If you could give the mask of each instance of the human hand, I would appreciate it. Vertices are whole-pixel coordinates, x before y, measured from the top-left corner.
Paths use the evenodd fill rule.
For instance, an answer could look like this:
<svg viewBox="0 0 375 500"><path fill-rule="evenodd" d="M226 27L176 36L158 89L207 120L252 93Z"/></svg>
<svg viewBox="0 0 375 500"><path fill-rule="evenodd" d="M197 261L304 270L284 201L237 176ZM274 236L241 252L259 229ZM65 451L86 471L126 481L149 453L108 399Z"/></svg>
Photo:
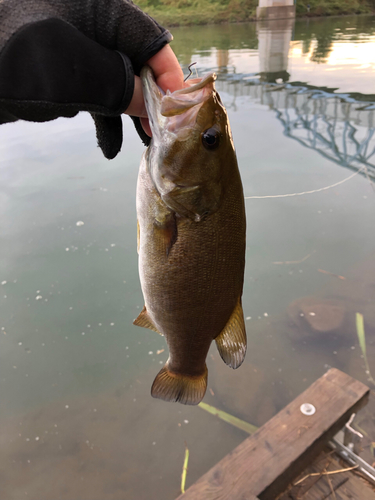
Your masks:
<svg viewBox="0 0 375 500"><path fill-rule="evenodd" d="M94 119L98 143L107 159L113 159L121 149L123 138L121 114L127 109L127 114L131 114L137 131L145 145L150 139L143 130L138 117L146 118L147 114L144 106L141 83L137 76L146 62L153 68L159 85L165 90L167 82L171 90L179 87L182 75L178 62L171 49L162 50L172 39L172 35L129 0L47 0L0 0L0 123L20 119L39 122L55 119L60 116L73 117L80 111L89 111ZM146 131L150 133L146 120L142 120Z"/></svg>
<svg viewBox="0 0 375 500"><path fill-rule="evenodd" d="M156 54L145 63L152 68L158 86L165 92L168 90L173 91L183 88L184 84L183 72L173 51L169 45L166 45ZM135 81L133 97L125 113L132 116L136 116L140 117L141 124L148 137L152 135L147 116L144 100L141 81L139 77L135 76Z"/></svg>

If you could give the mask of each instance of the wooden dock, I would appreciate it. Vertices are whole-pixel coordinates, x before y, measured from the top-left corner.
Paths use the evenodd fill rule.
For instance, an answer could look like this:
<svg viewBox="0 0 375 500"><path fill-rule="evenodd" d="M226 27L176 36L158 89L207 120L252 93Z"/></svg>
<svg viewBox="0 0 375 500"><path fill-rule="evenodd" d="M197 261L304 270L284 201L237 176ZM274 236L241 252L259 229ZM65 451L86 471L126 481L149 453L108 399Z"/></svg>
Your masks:
<svg viewBox="0 0 375 500"><path fill-rule="evenodd" d="M356 473L356 469L348 470L352 468L348 464L338 459L336 455L330 450L326 450L320 454L316 460L307 468L303 472L300 476L295 479L294 484L290 486L286 492L280 496L278 500L321 500L325 499L334 500L375 500L375 490L361 475Z"/></svg>
<svg viewBox="0 0 375 500"><path fill-rule="evenodd" d="M367 403L370 391L368 387L337 369L331 369L275 416L226 456L176 500L321 500L325 499L340 500L375 500L375 490L370 483L355 475L355 470L326 475L327 471L346 469L350 466L344 463L331 451L327 451L327 444L345 425L351 416ZM319 474L310 476L313 472ZM303 479L295 486L299 479Z"/></svg>

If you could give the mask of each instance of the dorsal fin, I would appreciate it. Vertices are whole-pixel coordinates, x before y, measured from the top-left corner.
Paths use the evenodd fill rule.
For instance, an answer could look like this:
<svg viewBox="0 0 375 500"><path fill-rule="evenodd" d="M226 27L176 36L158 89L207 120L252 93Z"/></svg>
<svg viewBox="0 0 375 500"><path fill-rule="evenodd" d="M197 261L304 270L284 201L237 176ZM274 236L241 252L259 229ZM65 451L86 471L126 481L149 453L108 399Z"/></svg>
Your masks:
<svg viewBox="0 0 375 500"><path fill-rule="evenodd" d="M134 325L150 329L158 333L163 336L163 335L155 326L149 317L147 310L145 305L139 315L133 322Z"/></svg>
<svg viewBox="0 0 375 500"><path fill-rule="evenodd" d="M247 344L245 327L241 299L240 297L225 327L219 335L215 339L218 350L225 363L234 369L238 368L242 363L245 357Z"/></svg>

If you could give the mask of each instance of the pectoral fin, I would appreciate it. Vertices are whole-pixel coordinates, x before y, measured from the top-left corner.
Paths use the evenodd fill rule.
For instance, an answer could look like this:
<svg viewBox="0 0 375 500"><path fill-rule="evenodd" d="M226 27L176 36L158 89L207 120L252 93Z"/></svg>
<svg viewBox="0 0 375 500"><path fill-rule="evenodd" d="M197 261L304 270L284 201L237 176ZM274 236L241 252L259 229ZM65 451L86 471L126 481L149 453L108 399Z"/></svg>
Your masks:
<svg viewBox="0 0 375 500"><path fill-rule="evenodd" d="M133 322L134 325L150 329L158 333L163 336L163 335L155 326L149 317L147 310L145 305L144 307L139 315Z"/></svg>
<svg viewBox="0 0 375 500"><path fill-rule="evenodd" d="M186 217L195 220L199 220L199 215L196 211L196 204L200 197L200 186L194 186L192 187L176 187L171 191L163 195L162 198L166 205L177 213L182 217Z"/></svg>
<svg viewBox="0 0 375 500"><path fill-rule="evenodd" d="M169 213L161 218L155 218L154 223L154 231L156 231L159 240L163 246L165 250L165 254L168 256L173 246L177 239L177 223L175 214L172 212L167 212Z"/></svg>
<svg viewBox="0 0 375 500"><path fill-rule="evenodd" d="M245 357L247 344L243 312L240 297L233 312L225 327L215 340L220 355L226 364L235 369L241 365Z"/></svg>
<svg viewBox="0 0 375 500"><path fill-rule="evenodd" d="M201 221L205 217L215 212L220 207L221 193L221 184L212 182L208 185L202 185L181 187L177 186L166 194L162 195L162 199L166 205L180 216L183 217L189 218L197 222Z"/></svg>

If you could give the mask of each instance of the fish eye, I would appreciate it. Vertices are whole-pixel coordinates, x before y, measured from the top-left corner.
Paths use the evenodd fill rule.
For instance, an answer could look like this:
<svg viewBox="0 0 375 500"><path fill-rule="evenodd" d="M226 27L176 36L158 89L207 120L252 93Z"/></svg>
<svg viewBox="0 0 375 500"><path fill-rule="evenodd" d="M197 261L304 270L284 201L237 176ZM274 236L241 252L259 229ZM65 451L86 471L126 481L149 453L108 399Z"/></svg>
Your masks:
<svg viewBox="0 0 375 500"><path fill-rule="evenodd" d="M220 132L216 129L212 127L212 128L207 129L206 131L202 133L202 142L205 148L211 150L215 149L219 146L220 140Z"/></svg>

